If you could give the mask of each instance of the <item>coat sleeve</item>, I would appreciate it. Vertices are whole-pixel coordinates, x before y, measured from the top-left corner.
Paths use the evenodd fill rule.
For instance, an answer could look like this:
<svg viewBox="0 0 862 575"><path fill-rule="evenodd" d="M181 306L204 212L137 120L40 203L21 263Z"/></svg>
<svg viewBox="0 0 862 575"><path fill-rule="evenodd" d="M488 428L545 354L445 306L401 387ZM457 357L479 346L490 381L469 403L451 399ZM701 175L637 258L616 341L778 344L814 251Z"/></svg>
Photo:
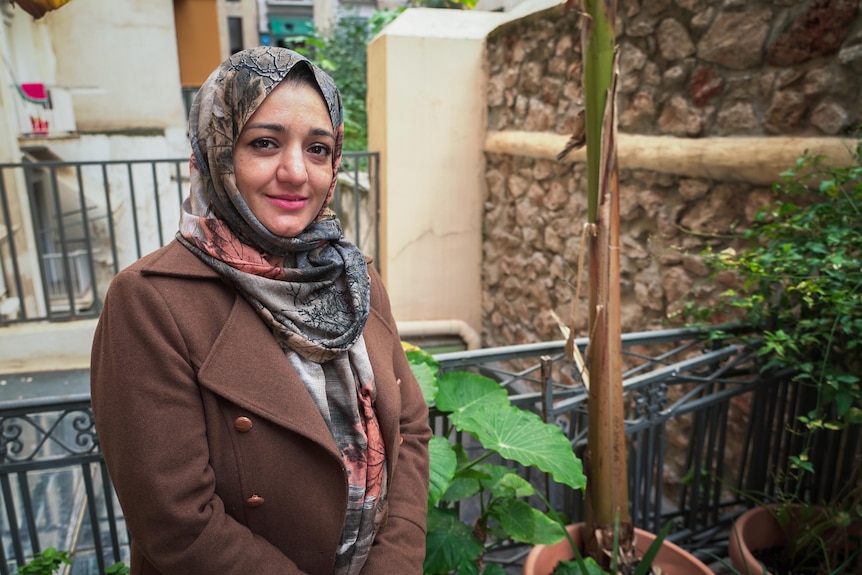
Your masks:
<svg viewBox="0 0 862 575"><path fill-rule="evenodd" d="M149 279L131 270L116 275L107 295L94 338L91 359L91 397L100 444L134 543L146 559L162 574L215 573L247 573L281 575L302 573L286 555L228 515L215 490L215 477L209 462L204 410L192 363L184 338L164 298Z"/></svg>
<svg viewBox="0 0 862 575"><path fill-rule="evenodd" d="M361 573L371 575L387 573L396 573L408 575L421 574L425 553L425 544L429 467L428 443L431 435L428 419L428 410L418 383L412 373L402 347L387 295L377 272L371 269L372 281L372 307L384 318L393 336L391 341L393 366L396 376L400 381L401 406L400 423L401 442L395 467L389 487L389 512L387 521L377 534L370 555Z"/></svg>

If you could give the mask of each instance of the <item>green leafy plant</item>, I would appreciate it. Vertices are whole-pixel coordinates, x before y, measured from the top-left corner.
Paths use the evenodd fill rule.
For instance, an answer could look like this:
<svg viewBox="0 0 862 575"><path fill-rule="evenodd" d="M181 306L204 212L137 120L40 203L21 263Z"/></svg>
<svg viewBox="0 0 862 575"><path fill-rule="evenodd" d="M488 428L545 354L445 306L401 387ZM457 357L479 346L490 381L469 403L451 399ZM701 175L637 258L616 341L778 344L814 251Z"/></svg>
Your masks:
<svg viewBox="0 0 862 575"><path fill-rule="evenodd" d="M53 547L48 547L33 557L31 561L24 565L19 567L16 572L17 575L50 575L56 571L64 564L71 564L72 561L67 551L59 551Z"/></svg>
<svg viewBox="0 0 862 575"><path fill-rule="evenodd" d="M367 119L366 110L367 76L366 71L367 57L366 44L402 12L405 8L376 10L368 19L360 18L356 9L347 8L341 9L333 29L326 34L317 33L313 36L299 37L292 39L305 46L295 48L300 52L307 56L330 74L338 87L341 95L344 112L344 151L363 151L367 149Z"/></svg>
<svg viewBox="0 0 862 575"><path fill-rule="evenodd" d="M424 570L425 574L470 573L493 575L505 573L500 565L484 561L486 552L512 541L529 544L551 544L561 541L566 535L563 519L553 512L541 493L519 474L514 464L548 473L555 481L580 491L586 483L581 462L574 453L570 442L557 426L543 422L537 414L513 406L507 393L496 381L478 374L462 371L439 374L439 365L432 356L416 347L405 345L408 358L432 413L447 415L449 428L441 435L432 437L429 448L431 461L427 524L426 555ZM477 517L470 524L460 519L458 508L465 500L478 501ZM463 439L471 436L480 447L474 451Z"/></svg>
<svg viewBox="0 0 862 575"><path fill-rule="evenodd" d="M799 382L816 390L816 403L800 420L808 431L840 429L849 424L862 422L862 278L862 145L858 145L852 166L841 168L831 167L822 156L804 155L798 159L795 167L783 173L775 188L780 200L759 211L752 226L742 235L750 247L738 252L730 249L706 255L706 262L718 271L731 270L741 282L741 289L725 291L718 302L739 310L743 321L762 328L762 340L759 352L764 361L764 369L790 368ZM804 471L814 472L808 461L808 444L800 453L791 456L794 466Z"/></svg>
<svg viewBox="0 0 862 575"><path fill-rule="evenodd" d="M49 547L37 554L26 564L20 567L16 571L16 575L50 575L59 569L63 564L72 565L72 559L68 551L60 551L53 547ZM122 562L118 562L106 568L105 575L128 575L130 571L129 567Z"/></svg>
<svg viewBox="0 0 862 575"><path fill-rule="evenodd" d="M788 452L788 468L777 481L782 486L774 502L748 493L758 504L772 503L770 510L789 535L784 561L797 566L813 564L812 569L796 573L851 573L857 569L820 571L825 566L841 566L850 526L862 525L862 483L857 452L854 472L842 490L822 501L806 501L805 487L812 482L816 473L834 473L834 465L815 466L812 450L821 436L855 430L862 420L862 212L862 142L858 145L850 165L839 168L822 156L803 154L793 168L783 173L775 188L778 200L759 211L752 226L742 235L748 246L738 251L731 249L705 253L705 262L717 272L733 272L740 288L725 291L711 307L691 306L690 317L703 318L730 313L758 330L756 343L764 371L784 370L809 391L811 400L792 427L799 440L798 447ZM803 523L804 529L793 529Z"/></svg>
<svg viewBox="0 0 862 575"><path fill-rule="evenodd" d="M105 575L128 575L130 572L130 568L122 562L117 562L112 565L106 568Z"/></svg>

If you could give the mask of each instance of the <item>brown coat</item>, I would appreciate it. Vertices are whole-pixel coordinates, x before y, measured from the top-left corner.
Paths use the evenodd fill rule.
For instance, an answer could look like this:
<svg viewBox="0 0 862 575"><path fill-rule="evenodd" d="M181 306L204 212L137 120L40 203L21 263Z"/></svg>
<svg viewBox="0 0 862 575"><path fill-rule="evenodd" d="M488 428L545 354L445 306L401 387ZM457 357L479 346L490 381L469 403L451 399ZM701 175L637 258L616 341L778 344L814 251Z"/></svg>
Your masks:
<svg viewBox="0 0 862 575"><path fill-rule="evenodd" d="M348 482L333 438L313 401L265 325L233 287L176 241L118 273L109 290L94 339L91 370L92 402L101 444L132 538L131 574L249 575L331 574L345 516ZM380 529L363 574L418 574L422 572L428 480L428 411L407 363L379 274L372 270L371 312L364 333L378 391L375 406L385 440L390 483L388 522Z"/></svg>

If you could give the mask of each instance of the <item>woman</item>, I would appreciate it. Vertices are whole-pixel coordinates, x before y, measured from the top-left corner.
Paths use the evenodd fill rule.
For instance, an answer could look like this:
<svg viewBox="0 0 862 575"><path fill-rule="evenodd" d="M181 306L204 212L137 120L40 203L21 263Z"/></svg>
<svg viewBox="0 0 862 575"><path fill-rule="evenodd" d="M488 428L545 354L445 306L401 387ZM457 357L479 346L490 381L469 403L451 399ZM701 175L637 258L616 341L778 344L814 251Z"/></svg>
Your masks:
<svg viewBox="0 0 862 575"><path fill-rule="evenodd" d="M428 479L428 411L405 358L381 279L358 249L343 238L338 220L328 206L335 186L343 134L341 99L331 79L305 58L287 49L264 47L238 52L216 69L201 88L190 113L191 185L176 240L118 274L109 289L93 343L91 374L92 403L102 448L131 536L131 574L289 574L422 573Z"/></svg>

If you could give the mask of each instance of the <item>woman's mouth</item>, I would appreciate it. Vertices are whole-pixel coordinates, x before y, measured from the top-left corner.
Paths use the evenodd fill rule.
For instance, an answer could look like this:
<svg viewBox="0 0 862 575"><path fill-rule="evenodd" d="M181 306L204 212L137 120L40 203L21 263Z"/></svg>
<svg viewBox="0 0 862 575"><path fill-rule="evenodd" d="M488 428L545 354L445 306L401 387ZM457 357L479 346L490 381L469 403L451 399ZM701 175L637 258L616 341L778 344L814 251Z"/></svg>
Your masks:
<svg viewBox="0 0 862 575"><path fill-rule="evenodd" d="M301 196L267 196L269 201L281 209L289 211L294 211L299 210L306 206L308 202L308 198Z"/></svg>

